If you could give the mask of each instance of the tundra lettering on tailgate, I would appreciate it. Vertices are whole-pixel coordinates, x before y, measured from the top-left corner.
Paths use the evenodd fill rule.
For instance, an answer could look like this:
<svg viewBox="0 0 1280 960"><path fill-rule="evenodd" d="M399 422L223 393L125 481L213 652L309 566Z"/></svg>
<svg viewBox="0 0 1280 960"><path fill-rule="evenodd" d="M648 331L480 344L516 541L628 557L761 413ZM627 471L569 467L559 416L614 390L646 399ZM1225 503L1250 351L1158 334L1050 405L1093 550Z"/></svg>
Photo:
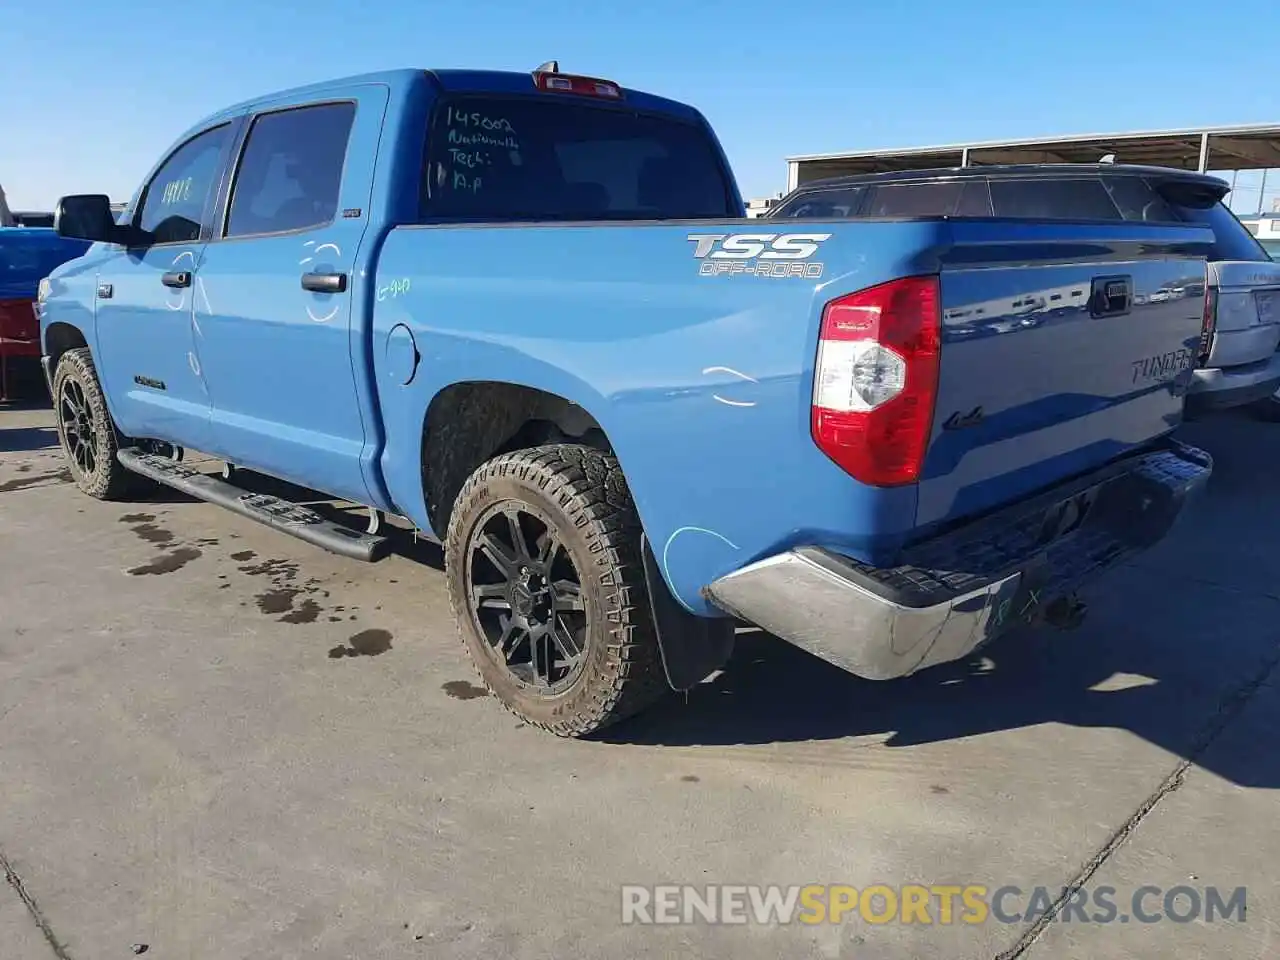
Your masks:
<svg viewBox="0 0 1280 960"><path fill-rule="evenodd" d="M810 260L818 251L821 243L830 238L831 234L787 233L744 233L740 234L690 234L686 239L695 244L694 255L699 262L699 274L703 276L734 275L750 275L773 278L797 277L811 279L821 278L825 264Z"/></svg>
<svg viewBox="0 0 1280 960"><path fill-rule="evenodd" d="M1185 347L1180 349L1141 359L1132 362L1133 374L1132 382L1136 384L1173 379L1193 365L1193 351Z"/></svg>

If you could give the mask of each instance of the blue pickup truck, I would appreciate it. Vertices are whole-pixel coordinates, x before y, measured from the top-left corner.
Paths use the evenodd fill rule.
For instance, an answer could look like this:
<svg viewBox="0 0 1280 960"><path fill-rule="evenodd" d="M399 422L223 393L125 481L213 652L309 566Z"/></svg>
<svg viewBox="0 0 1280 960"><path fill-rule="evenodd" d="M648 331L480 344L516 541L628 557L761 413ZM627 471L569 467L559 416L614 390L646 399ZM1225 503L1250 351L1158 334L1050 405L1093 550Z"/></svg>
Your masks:
<svg viewBox="0 0 1280 960"><path fill-rule="evenodd" d="M463 640L486 686L521 718L561 735L585 735L712 675L730 655L736 622L749 621L861 677L884 680L965 656L1016 622L1074 620L1078 583L1159 540L1212 471L1209 457L1174 440L1201 334L1203 273L1213 234L1195 224L904 217L868 220L750 221L717 137L694 108L546 65L530 73L406 70L339 80L235 105L191 128L151 171L118 224L100 195L62 198L57 229L94 245L42 283L39 306L44 359L69 470L85 494L124 499L139 477L169 485L350 557L374 561L388 547L382 517L395 514L444 544L447 586ZM362 530L236 483L240 470L273 476L370 509ZM221 477L181 462L187 447L227 463ZM1054 305L1025 326L1027 298Z"/></svg>

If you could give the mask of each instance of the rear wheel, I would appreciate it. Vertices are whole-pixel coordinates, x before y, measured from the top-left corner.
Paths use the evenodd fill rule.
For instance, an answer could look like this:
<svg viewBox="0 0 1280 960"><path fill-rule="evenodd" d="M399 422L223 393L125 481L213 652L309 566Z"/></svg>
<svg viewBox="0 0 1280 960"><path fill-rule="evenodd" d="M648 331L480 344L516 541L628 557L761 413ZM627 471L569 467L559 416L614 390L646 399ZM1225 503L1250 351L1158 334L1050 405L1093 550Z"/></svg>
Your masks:
<svg viewBox="0 0 1280 960"><path fill-rule="evenodd" d="M641 557L641 528L617 460L592 448L565 444L527 449L503 455L481 466L464 485L454 509L446 539L446 575L453 612L465 644L486 687L522 720L562 736L584 736L641 710L659 698L666 688L650 613Z"/></svg>
<svg viewBox="0 0 1280 960"><path fill-rule="evenodd" d="M119 435L107 409L89 349L77 348L65 352L59 360L53 379L53 400L58 434L70 474L80 490L93 497L104 500L119 499L128 492L132 476L116 459L119 442Z"/></svg>

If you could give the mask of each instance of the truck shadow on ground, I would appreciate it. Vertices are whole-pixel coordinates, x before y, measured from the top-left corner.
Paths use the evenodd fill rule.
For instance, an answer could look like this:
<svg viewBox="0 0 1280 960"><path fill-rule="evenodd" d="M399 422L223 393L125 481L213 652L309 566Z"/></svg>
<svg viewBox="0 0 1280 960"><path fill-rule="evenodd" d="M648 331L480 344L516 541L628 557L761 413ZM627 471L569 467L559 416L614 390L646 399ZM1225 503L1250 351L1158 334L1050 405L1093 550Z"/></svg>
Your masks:
<svg viewBox="0 0 1280 960"><path fill-rule="evenodd" d="M1280 560L1265 548L1280 537L1280 498L1274 498L1270 479L1280 468L1280 435L1272 426L1231 417L1185 427L1182 437L1215 455L1215 475L1208 492L1163 545L1114 572L1087 593L1091 615L1077 632L1018 629L966 661L944 665L901 680L866 682L760 631L740 630L734 657L719 676L604 734L607 741L660 745L757 744L879 737L889 747L905 747L1048 723L1124 729L1240 785L1280 788L1280 753L1264 742L1249 750L1204 750L1207 744L1280 661Z"/></svg>
<svg viewBox="0 0 1280 960"><path fill-rule="evenodd" d="M32 427L10 426L0 428L0 453L27 452L41 451L57 447L59 443L56 429L52 427Z"/></svg>

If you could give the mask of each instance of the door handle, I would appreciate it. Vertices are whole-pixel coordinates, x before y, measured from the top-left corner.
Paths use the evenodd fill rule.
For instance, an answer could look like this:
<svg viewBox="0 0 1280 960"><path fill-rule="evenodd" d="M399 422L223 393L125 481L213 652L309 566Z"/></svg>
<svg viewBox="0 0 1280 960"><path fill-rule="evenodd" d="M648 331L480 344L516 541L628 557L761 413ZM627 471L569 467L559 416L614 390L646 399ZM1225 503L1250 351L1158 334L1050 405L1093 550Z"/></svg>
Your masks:
<svg viewBox="0 0 1280 960"><path fill-rule="evenodd" d="M161 278L164 285L171 288L185 288L190 287L192 280L192 274L188 271L176 271L172 272L166 272Z"/></svg>
<svg viewBox="0 0 1280 960"><path fill-rule="evenodd" d="M303 289L311 292L332 294L345 292L347 285L347 275L343 273L329 272L331 273L309 272L301 275L301 285Z"/></svg>

